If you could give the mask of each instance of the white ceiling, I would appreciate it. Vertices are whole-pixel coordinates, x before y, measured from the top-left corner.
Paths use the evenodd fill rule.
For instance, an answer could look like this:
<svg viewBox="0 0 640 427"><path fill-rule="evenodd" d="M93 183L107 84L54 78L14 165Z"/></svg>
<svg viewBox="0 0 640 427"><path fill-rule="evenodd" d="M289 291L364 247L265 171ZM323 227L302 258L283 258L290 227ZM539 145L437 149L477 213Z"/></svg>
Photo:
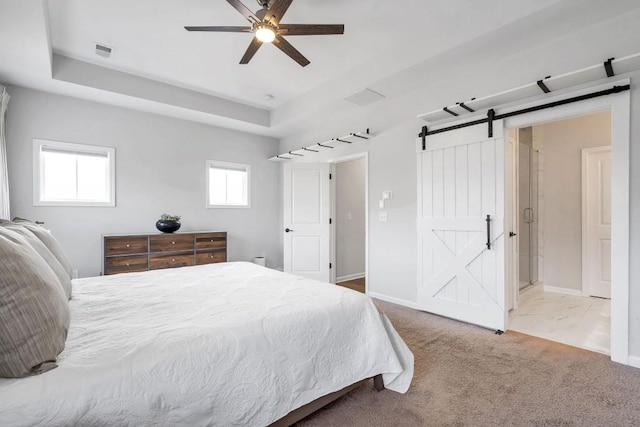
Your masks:
<svg viewBox="0 0 640 427"><path fill-rule="evenodd" d="M407 78L420 79L419 73L406 71L433 63L433 59L490 34L502 34L506 43L511 34L517 39L519 26L537 17L551 15L560 10L566 20L588 22L596 14L611 10L611 15L638 7L635 0L623 0L610 4L603 0L321 0L294 0L282 23L345 24L345 34L328 36L292 36L287 39L312 62L304 69L273 46L264 45L248 65L237 64L253 36L241 33L197 33L184 30L184 25L246 25L244 18L224 0L0 0L0 82L4 82L120 106L282 138L302 121L299 105L328 105L366 87L371 87L389 98L394 96L391 86L408 85ZM116 49L112 59L102 59L94 54L95 41ZM255 0L242 0L252 10L260 9ZM530 37L544 38L544 27Z"/></svg>
<svg viewBox="0 0 640 427"><path fill-rule="evenodd" d="M312 62L309 66L302 68L273 46L264 45L248 65L238 64L252 37L249 33L190 33L183 29L184 25L246 25L247 21L224 0L49 0L52 51L74 58L202 92L272 109L340 75L373 57L395 55L394 61L408 65L425 57L444 38L462 39L484 33L554 3L558 0L510 0L496 1L458 0L436 1L414 0L370 0L294 0L281 23L345 24L345 34L324 36L292 36L287 39ZM94 42L100 42L116 49L113 59L106 60L94 55ZM255 0L243 0L245 5L253 11L261 9ZM266 100L267 95L273 95L273 100Z"/></svg>

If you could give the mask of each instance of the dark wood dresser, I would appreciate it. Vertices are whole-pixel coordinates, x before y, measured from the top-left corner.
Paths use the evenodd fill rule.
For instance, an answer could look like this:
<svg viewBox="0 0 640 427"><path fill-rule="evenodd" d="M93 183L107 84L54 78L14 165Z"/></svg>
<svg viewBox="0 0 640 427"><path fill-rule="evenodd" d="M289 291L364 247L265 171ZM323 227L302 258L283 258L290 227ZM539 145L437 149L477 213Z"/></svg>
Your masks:
<svg viewBox="0 0 640 427"><path fill-rule="evenodd" d="M134 272L224 262L227 258L227 232L208 232L189 232L165 234L103 235L103 274L107 275L119 273Z"/></svg>

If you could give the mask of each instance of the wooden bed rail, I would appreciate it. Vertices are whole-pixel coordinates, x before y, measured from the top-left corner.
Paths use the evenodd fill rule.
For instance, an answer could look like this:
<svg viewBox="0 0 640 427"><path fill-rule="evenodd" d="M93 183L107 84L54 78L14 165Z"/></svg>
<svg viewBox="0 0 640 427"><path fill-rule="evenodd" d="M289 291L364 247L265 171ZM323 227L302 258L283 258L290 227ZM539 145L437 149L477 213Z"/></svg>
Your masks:
<svg viewBox="0 0 640 427"><path fill-rule="evenodd" d="M321 397L301 407L294 410L282 418L273 423L268 427L288 427L336 400L351 391L359 387L372 378L367 378L344 388L340 390ZM381 391L384 389L384 382L381 374L372 377L375 391Z"/></svg>

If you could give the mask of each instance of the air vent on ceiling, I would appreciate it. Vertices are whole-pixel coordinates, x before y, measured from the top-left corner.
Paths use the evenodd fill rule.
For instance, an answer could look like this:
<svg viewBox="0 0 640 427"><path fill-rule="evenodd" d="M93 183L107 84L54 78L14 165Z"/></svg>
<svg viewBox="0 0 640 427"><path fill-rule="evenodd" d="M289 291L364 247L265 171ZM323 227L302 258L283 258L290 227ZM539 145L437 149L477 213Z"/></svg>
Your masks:
<svg viewBox="0 0 640 427"><path fill-rule="evenodd" d="M366 88L349 96L345 98L345 100L356 104L362 106L370 104L377 101L385 98L385 96L379 93Z"/></svg>
<svg viewBox="0 0 640 427"><path fill-rule="evenodd" d="M113 53L113 48L107 46L99 43L95 43L95 54L101 57L106 58L111 58L111 57Z"/></svg>

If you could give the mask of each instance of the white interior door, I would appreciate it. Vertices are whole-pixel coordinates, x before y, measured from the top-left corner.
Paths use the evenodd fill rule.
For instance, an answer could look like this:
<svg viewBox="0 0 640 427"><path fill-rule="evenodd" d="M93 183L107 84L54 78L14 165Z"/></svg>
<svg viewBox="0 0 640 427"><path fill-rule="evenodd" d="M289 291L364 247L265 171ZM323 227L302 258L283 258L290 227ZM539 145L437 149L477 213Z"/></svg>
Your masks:
<svg viewBox="0 0 640 427"><path fill-rule="evenodd" d="M501 120L494 123L494 137L487 138L487 125L479 125L434 135L427 136L427 149L418 153L418 234L419 269L418 306L422 310L497 330L505 330L507 311L505 307L505 244L504 238L505 194L505 148ZM487 215L491 219L487 230Z"/></svg>
<svg viewBox="0 0 640 427"><path fill-rule="evenodd" d="M611 146L583 149L583 173L582 177L583 195L583 261L583 288L588 295L606 298L611 298Z"/></svg>
<svg viewBox="0 0 640 427"><path fill-rule="evenodd" d="M302 276L324 281L330 281L330 253L329 249L330 231L329 164L288 163L284 165L284 215L284 271Z"/></svg>

